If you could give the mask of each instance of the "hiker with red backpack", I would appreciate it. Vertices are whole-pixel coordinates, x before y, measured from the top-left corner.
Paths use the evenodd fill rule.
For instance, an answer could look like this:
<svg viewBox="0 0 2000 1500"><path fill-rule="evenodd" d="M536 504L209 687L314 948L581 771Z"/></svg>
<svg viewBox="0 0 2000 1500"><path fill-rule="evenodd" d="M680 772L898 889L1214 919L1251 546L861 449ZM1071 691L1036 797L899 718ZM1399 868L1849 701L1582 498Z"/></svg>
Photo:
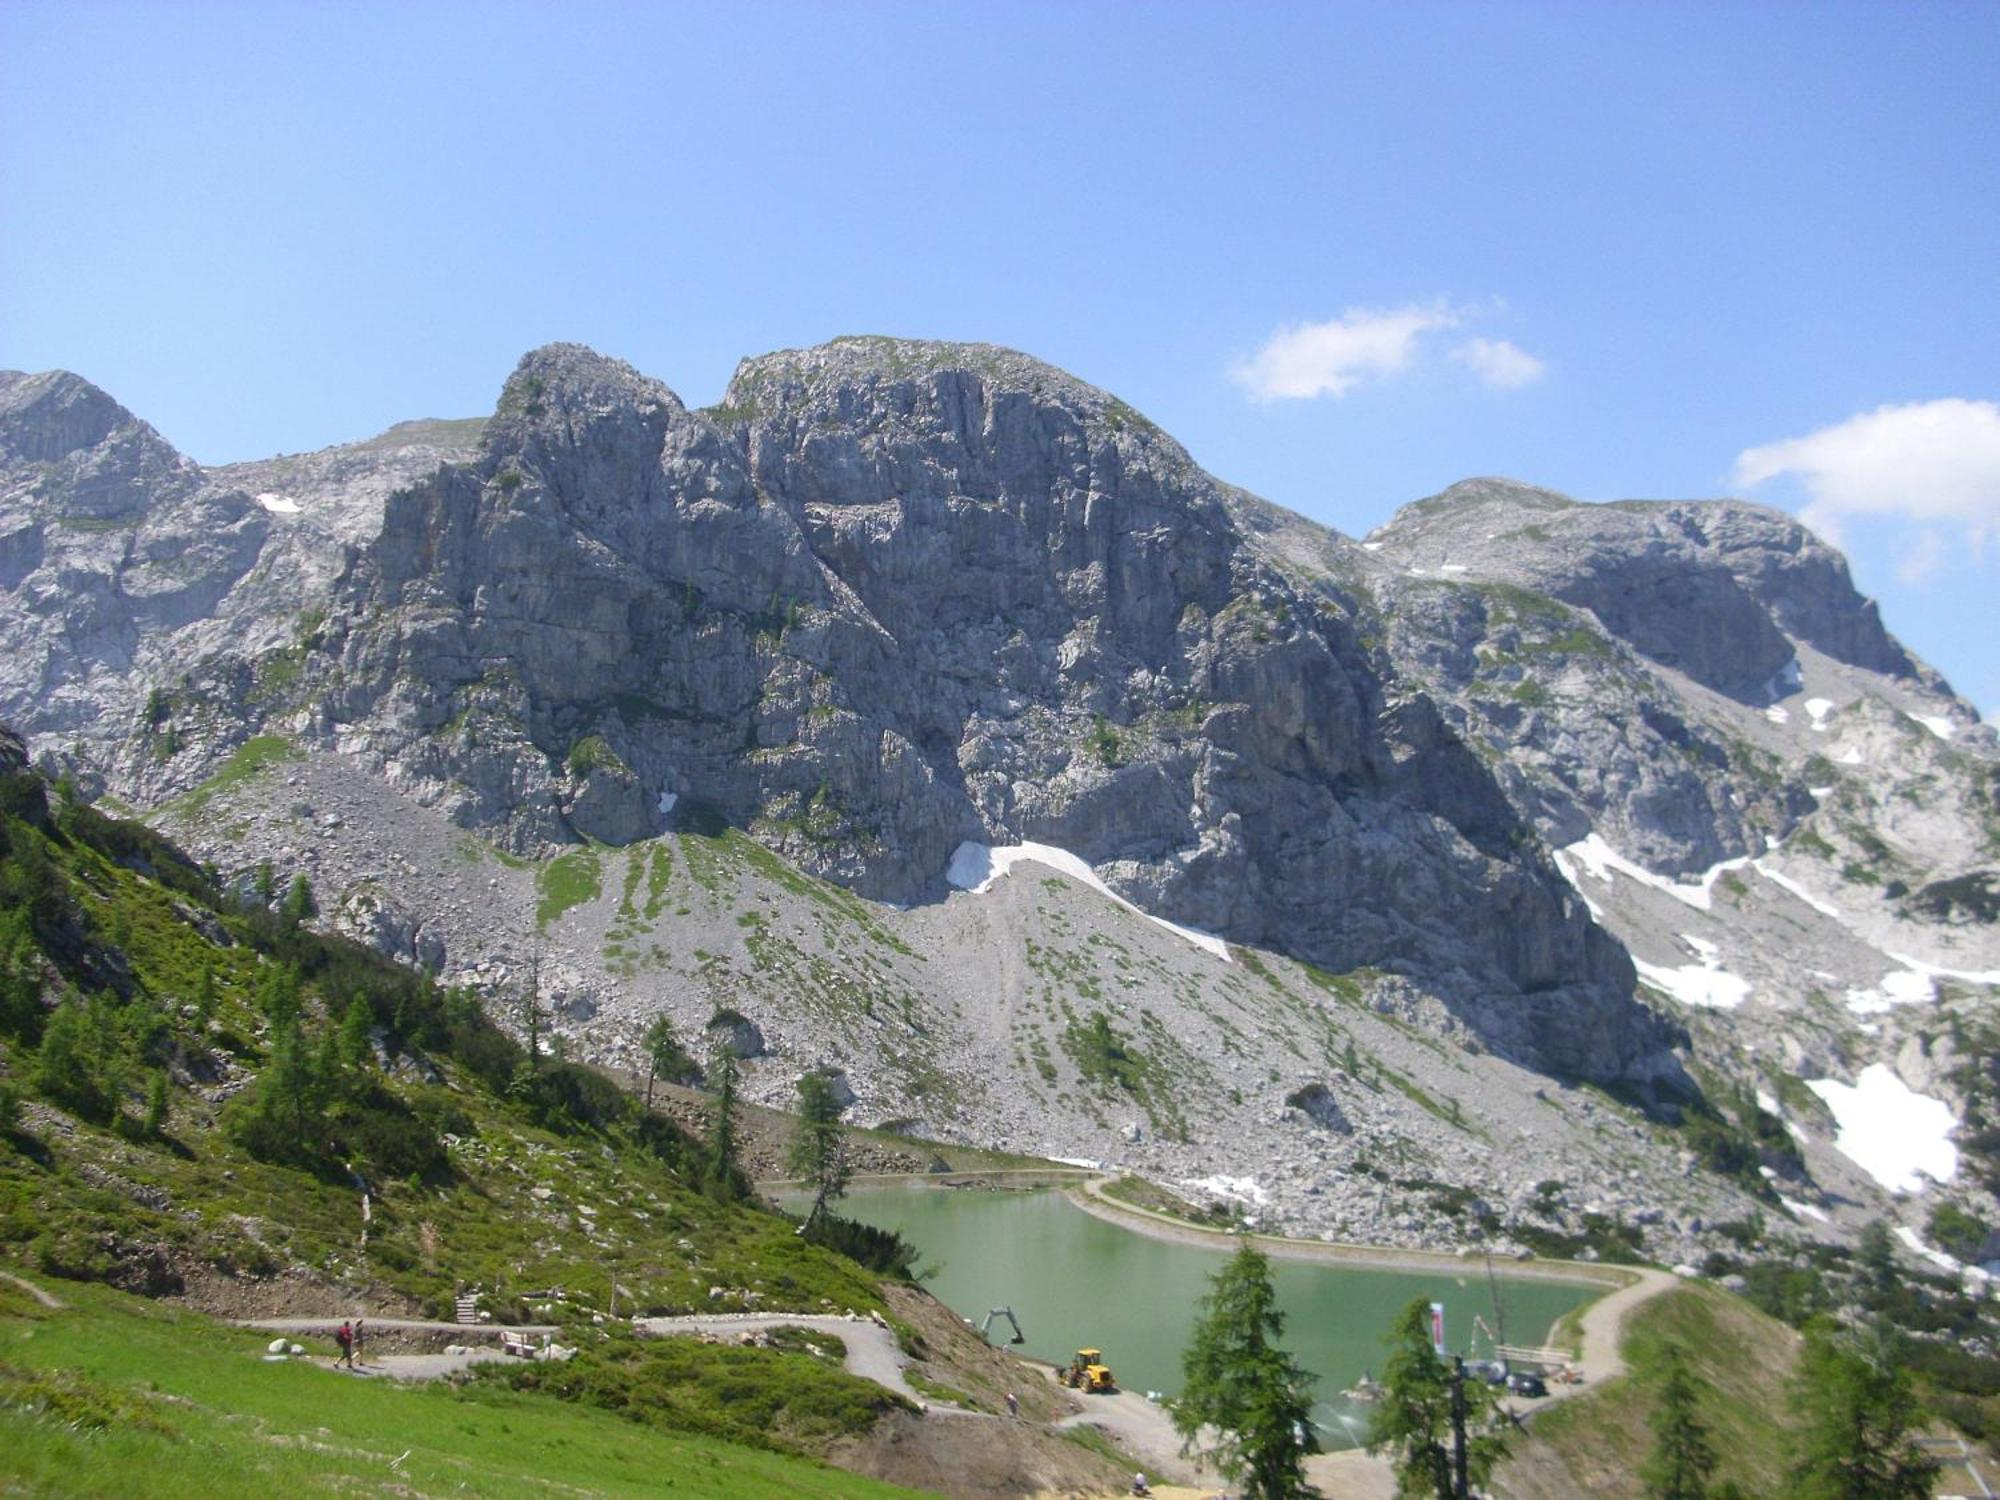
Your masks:
<svg viewBox="0 0 2000 1500"><path fill-rule="evenodd" d="M336 1366L345 1363L350 1370L354 1368L353 1360L354 1348L354 1331L350 1323L343 1322L336 1334L336 1340L340 1353L336 1360Z"/></svg>

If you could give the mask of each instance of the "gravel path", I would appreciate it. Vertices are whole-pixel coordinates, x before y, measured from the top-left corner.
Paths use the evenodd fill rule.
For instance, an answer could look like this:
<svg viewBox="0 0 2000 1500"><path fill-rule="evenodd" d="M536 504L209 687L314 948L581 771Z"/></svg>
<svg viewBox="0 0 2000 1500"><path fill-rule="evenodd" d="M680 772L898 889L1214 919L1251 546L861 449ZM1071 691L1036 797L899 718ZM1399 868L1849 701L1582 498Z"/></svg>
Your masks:
<svg viewBox="0 0 2000 1500"><path fill-rule="evenodd" d="M368 1332L438 1332L456 1335L459 1341L498 1337L508 1332L538 1337L543 1334L556 1335L559 1326L550 1324L502 1325L493 1323L469 1325L440 1320L403 1319L369 1316L365 1320ZM289 1317L235 1320L239 1326L272 1331L332 1335L342 1323L354 1321L350 1316L333 1315L314 1317Z"/></svg>
<svg viewBox="0 0 2000 1500"><path fill-rule="evenodd" d="M1229 1249L1247 1240L1270 1257L1376 1269L1463 1274L1478 1259L1445 1252L1301 1239L1272 1235L1247 1235L1210 1229L1111 1198L1104 1190L1115 1179L1100 1175L1064 1191L1073 1204L1098 1218L1155 1238L1184 1245ZM1504 1279L1550 1281L1604 1287L1623 1287L1632 1281L1637 1268L1569 1261L1507 1259L1495 1262L1495 1273Z"/></svg>

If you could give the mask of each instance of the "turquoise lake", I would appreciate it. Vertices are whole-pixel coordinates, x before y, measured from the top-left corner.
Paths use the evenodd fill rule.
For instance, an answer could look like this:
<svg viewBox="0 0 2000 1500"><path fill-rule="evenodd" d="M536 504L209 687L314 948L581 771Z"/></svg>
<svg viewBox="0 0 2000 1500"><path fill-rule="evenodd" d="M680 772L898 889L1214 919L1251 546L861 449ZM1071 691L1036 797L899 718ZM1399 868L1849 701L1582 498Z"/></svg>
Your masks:
<svg viewBox="0 0 2000 1500"><path fill-rule="evenodd" d="M1166 1243L1097 1219L1050 1190L1014 1192L915 1186L856 1188L841 1205L842 1215L897 1231L920 1248L920 1265L939 1267L927 1286L942 1302L977 1323L991 1307L1010 1306L1021 1321L1027 1354L1061 1364L1077 1347L1098 1346L1125 1388L1171 1394L1178 1390L1180 1358L1195 1316L1196 1304L1229 1251ZM1479 1260L1459 1275L1356 1269L1274 1258L1273 1274L1286 1323L1283 1344L1317 1380L1315 1415L1326 1447L1348 1446L1369 1412L1338 1394L1384 1362L1383 1337L1398 1312L1416 1298L1445 1304L1448 1344L1467 1353L1475 1315L1495 1323L1495 1295ZM1496 1287L1507 1342L1539 1345L1560 1315L1601 1293L1601 1288L1500 1278ZM995 1342L1009 1337L996 1319Z"/></svg>

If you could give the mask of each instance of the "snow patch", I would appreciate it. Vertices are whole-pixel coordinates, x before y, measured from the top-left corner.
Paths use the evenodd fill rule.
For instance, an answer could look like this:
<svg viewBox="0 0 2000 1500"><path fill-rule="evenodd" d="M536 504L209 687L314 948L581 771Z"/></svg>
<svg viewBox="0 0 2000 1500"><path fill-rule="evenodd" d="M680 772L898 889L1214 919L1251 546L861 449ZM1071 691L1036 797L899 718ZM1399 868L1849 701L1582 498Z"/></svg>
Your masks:
<svg viewBox="0 0 2000 1500"><path fill-rule="evenodd" d="M1781 1114L1779 1101L1765 1090L1759 1089L1755 1091L1755 1102L1760 1110L1775 1117Z"/></svg>
<svg viewBox="0 0 2000 1500"><path fill-rule="evenodd" d="M1188 1189L1261 1207L1267 1203L1269 1194L1251 1177L1234 1177L1218 1174L1204 1178L1183 1180L1180 1185Z"/></svg>
<svg viewBox="0 0 2000 1500"><path fill-rule="evenodd" d="M1815 1205L1786 1197L1781 1194L1778 1199L1784 1207L1797 1217L1809 1219L1822 1223L1827 1222L1829 1217L1826 1212Z"/></svg>
<svg viewBox="0 0 2000 1500"><path fill-rule="evenodd" d="M1803 706L1809 717L1811 729L1816 732L1824 732L1827 726L1826 720L1836 707L1830 700L1818 697L1805 700Z"/></svg>
<svg viewBox="0 0 2000 1500"><path fill-rule="evenodd" d="M1704 1008L1735 1009L1751 996L1750 982L1723 969L1716 944L1682 933L1681 938L1701 962L1669 969L1634 958L1634 966L1640 976L1684 1004Z"/></svg>
<svg viewBox="0 0 2000 1500"><path fill-rule="evenodd" d="M1926 728L1939 739L1948 741L1953 737L1956 727L1952 720L1942 715L1911 714L1910 717Z"/></svg>
<svg viewBox="0 0 2000 1500"><path fill-rule="evenodd" d="M678 794L662 791L659 796L657 805L659 814L663 816L670 814L679 800Z"/></svg>
<svg viewBox="0 0 2000 1500"><path fill-rule="evenodd" d="M1364 542L1360 544L1364 550L1375 552L1381 550L1384 544L1381 542Z"/></svg>
<svg viewBox="0 0 2000 1500"><path fill-rule="evenodd" d="M1927 1244L1916 1231L1906 1226L1897 1226L1894 1232L1906 1247L1919 1256L1949 1273L1980 1281L1988 1279L1991 1274L1981 1266L1969 1265L1946 1253Z"/></svg>
<svg viewBox="0 0 2000 1500"><path fill-rule="evenodd" d="M1037 862L1073 879L1167 931L1226 962L1231 962L1227 942L1222 938L1151 915L1111 889L1085 860L1058 847L1035 843L996 847L965 841L954 851L945 874L948 885L977 894L985 892L1016 863L1023 860Z"/></svg>
<svg viewBox="0 0 2000 1500"><path fill-rule="evenodd" d="M1948 1136L1956 1122L1945 1101L1916 1093L1885 1064L1876 1063L1862 1070L1853 1086L1832 1079L1808 1080L1806 1085L1826 1103L1836 1122L1835 1146L1885 1188L1897 1192L1921 1191L1924 1177L1949 1183L1957 1173L1958 1153Z"/></svg>
<svg viewBox="0 0 2000 1500"><path fill-rule="evenodd" d="M1830 786L1808 787L1809 794L1817 800L1823 800L1833 793L1834 788Z"/></svg>
<svg viewBox="0 0 2000 1500"><path fill-rule="evenodd" d="M1839 763L1847 765L1859 765L1864 764L1864 758L1859 748L1851 745L1837 757Z"/></svg>
<svg viewBox="0 0 2000 1500"><path fill-rule="evenodd" d="M256 502L270 513L286 515L296 515L302 511L302 507L297 501L278 493L266 492L255 496Z"/></svg>
<svg viewBox="0 0 2000 1500"><path fill-rule="evenodd" d="M1648 870L1618 853L1600 834L1593 830L1587 837L1558 851L1558 866L1573 886L1578 884L1564 857L1574 861L1600 882L1610 883L1613 871L1661 891L1698 910L1711 910L1713 885L1725 873L1745 867L1752 862L1748 855L1725 861L1704 872L1698 884L1686 885Z"/></svg>
<svg viewBox="0 0 2000 1500"><path fill-rule="evenodd" d="M1857 1014L1879 1014L1900 1005L1933 1003L1937 996L1931 977L1922 973L1906 969L1891 972L1884 976L1873 989L1851 988L1846 990L1846 1002L1850 1010Z"/></svg>
<svg viewBox="0 0 2000 1500"><path fill-rule="evenodd" d="M1788 710L1781 706L1773 705L1764 709L1764 716L1774 724L1783 725L1789 722L1790 715Z"/></svg>
<svg viewBox="0 0 2000 1500"><path fill-rule="evenodd" d="M1467 565L1446 563L1441 565L1439 570L1441 573L1454 574L1464 573L1468 570Z"/></svg>

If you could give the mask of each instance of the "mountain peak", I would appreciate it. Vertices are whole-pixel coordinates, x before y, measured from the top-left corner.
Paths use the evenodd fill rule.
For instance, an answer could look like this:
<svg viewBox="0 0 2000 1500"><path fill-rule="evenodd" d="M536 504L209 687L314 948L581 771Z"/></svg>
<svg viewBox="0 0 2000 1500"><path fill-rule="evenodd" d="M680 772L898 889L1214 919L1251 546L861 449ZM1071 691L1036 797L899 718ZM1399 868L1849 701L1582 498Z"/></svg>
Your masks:
<svg viewBox="0 0 2000 1500"><path fill-rule="evenodd" d="M55 370L31 374L13 371L0 372L0 449L10 460L26 462L53 462L80 450L95 447L121 428L137 423L137 419L105 391L72 371Z"/></svg>
<svg viewBox="0 0 2000 1500"><path fill-rule="evenodd" d="M504 385L489 432L511 419L539 420L550 413L599 416L618 408L645 410L661 407L677 412L685 409L677 395L663 383L644 375L628 363L578 343L558 342L534 348L524 355Z"/></svg>

